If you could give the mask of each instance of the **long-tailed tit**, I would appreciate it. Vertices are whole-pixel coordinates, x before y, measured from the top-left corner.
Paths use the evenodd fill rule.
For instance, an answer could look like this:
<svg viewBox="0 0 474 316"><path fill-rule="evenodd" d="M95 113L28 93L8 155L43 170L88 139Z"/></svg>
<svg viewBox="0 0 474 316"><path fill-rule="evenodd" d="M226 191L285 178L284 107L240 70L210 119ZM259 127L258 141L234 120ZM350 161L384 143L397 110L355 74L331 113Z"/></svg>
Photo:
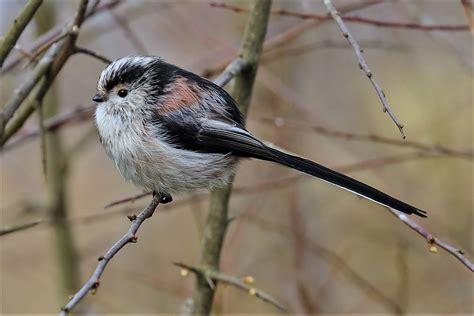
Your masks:
<svg viewBox="0 0 474 316"><path fill-rule="evenodd" d="M113 62L102 72L97 86L98 92L92 99L97 103L96 120L102 143L108 155L113 161L124 178L137 185L153 191L169 200L174 193L202 188L211 188L221 186L228 182L238 162L243 158L254 158L275 162L316 177L370 200L405 213L426 217L425 212L386 194L370 186L309 160L282 152L264 144L245 129L243 120L234 100L225 90L213 83L197 75L165 62L158 57L144 56L123 57Z"/></svg>

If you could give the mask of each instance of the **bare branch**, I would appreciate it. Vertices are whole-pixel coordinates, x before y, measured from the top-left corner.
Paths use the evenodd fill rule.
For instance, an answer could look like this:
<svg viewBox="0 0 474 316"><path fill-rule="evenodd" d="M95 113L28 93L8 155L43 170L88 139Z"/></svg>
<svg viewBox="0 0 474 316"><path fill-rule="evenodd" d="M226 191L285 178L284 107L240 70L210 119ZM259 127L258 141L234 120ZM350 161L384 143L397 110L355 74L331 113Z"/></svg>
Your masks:
<svg viewBox="0 0 474 316"><path fill-rule="evenodd" d="M244 214L242 218L247 221L263 229L263 230L287 235L291 232L304 240L304 247L313 254L324 259L330 264L341 271L341 272L349 281L362 290L370 297L392 310L398 315L402 308L394 301L383 293L380 289L375 286L368 280L349 265L344 258L329 248L322 245L311 239L301 235L299 231L284 225L270 222L257 215Z"/></svg>
<svg viewBox="0 0 474 316"><path fill-rule="evenodd" d="M58 44L53 47L48 52L40 61L27 79L23 83L19 88L15 90L13 95L12 95L2 111L2 121L4 121L0 125L5 126L12 117L16 111L42 77L48 71L52 64L55 58L59 53L61 49L61 45Z"/></svg>
<svg viewBox="0 0 474 316"><path fill-rule="evenodd" d="M267 118L255 118L251 120L274 125L276 127L291 126L291 128L309 129L314 132L325 136L339 138L351 141L364 141L410 148L438 155L443 155L468 159L470 160L474 159L474 152L472 148L463 150L454 149L444 145L438 144L422 143L424 142L402 140L380 136L375 134L367 134L347 132L344 131L331 129L320 125L309 124L304 122L290 120L279 117L273 119Z"/></svg>
<svg viewBox="0 0 474 316"><path fill-rule="evenodd" d="M88 55L97 59L103 62L104 63L108 64L112 62L110 59L99 53L89 49L81 47L77 47L76 45L75 49L75 53L79 53L83 54Z"/></svg>
<svg viewBox="0 0 474 316"><path fill-rule="evenodd" d="M0 236L2 236L17 232L26 230L34 227L44 222L45 221L40 220L36 220L38 221L35 221L27 223L23 223L18 225L2 228L0 230Z"/></svg>
<svg viewBox="0 0 474 316"><path fill-rule="evenodd" d="M469 30L469 25L446 25L442 24L432 25L428 25L416 23L398 22L378 20L355 16L347 16L343 18L348 22L366 24L378 27L399 28L424 31L465 31ZM320 21L330 19L332 18L326 15L301 12L282 9L276 9L271 11L272 15L290 16L305 19L311 19ZM246 13L250 11L246 8L237 6L226 3L218 2L210 2L211 7L218 8L227 9L237 13ZM468 0L461 0L464 1Z"/></svg>
<svg viewBox="0 0 474 316"><path fill-rule="evenodd" d="M95 109L94 105L90 106L84 106L78 107L72 110L63 112L56 115L44 121L44 127L46 131L53 131L62 127L66 125L72 125L72 123L81 122L90 119ZM25 132L19 133L7 143L5 145L0 152L8 151L30 139L34 138L40 134L40 130L38 128Z"/></svg>
<svg viewBox="0 0 474 316"><path fill-rule="evenodd" d="M287 309L283 305L270 295L261 290L251 286L240 279L236 277L230 276L212 269L207 269L194 267L186 264L182 263L175 262L174 264L177 266L190 271L194 273L198 276L203 278L221 282L235 287L246 292L250 295L258 298L265 302L269 303L279 309L280 311L287 312Z"/></svg>
<svg viewBox="0 0 474 316"><path fill-rule="evenodd" d="M366 62L362 55L363 50L361 49L359 45L349 31L341 18L340 14L332 4L331 0L324 0L324 3L331 15L338 25L342 32L344 36L349 42L352 46L359 61L359 67L363 70L375 89L383 106L383 111L387 113L398 128L401 134L402 138L406 138L403 131L403 126L398 120L392 110L386 99L385 94L378 83L375 79Z"/></svg>
<svg viewBox="0 0 474 316"><path fill-rule="evenodd" d="M46 33L33 42L29 47L30 55L33 55L35 51L48 42L60 35L64 30L68 28L69 23L68 21L65 25L63 24L57 26ZM87 20L92 17L98 14L112 9L123 2L119 0L113 0L96 6L97 0L86 13L84 19ZM0 71L0 76L5 74L17 66L24 58L25 54L21 56L15 57Z"/></svg>
<svg viewBox="0 0 474 316"><path fill-rule="evenodd" d="M245 68L245 62L242 58L237 58L231 62L219 76L219 77L214 80L214 83L218 85L223 86L227 84L228 82Z"/></svg>
<svg viewBox="0 0 474 316"><path fill-rule="evenodd" d="M136 234L144 221L152 216L155 210L160 203L161 196L155 195L149 205L138 215L129 217L132 223L127 233L118 240L103 256L99 258L99 263L93 274L80 290L73 296L62 310L59 315L67 315L84 297L88 292L97 290L100 284L100 278L109 262L113 257L116 254L128 243L137 243L137 238Z"/></svg>
<svg viewBox="0 0 474 316"><path fill-rule="evenodd" d="M0 44L0 68L2 67L5 60L11 51L15 46L18 39L42 3L42 0L29 0L24 7L20 14L15 18L11 27Z"/></svg>
<svg viewBox="0 0 474 316"><path fill-rule="evenodd" d="M388 209L391 213L410 228L425 238L430 246L430 252L437 253L436 245L443 249L447 252L452 255L457 259L472 272L474 271L474 263L470 261L467 257L465 257L463 251L444 242L439 239L427 230L405 214L393 209L389 208Z"/></svg>
<svg viewBox="0 0 474 316"><path fill-rule="evenodd" d="M36 109L36 104L40 103L46 94L52 84L55 77L60 71L74 51L75 45L79 32L80 27L84 21L87 8L88 0L82 0L79 5L78 9L75 16L72 21L68 24L69 36L52 46L49 50L52 54L59 50L55 55L53 62L48 66L47 71L41 80L36 82L35 88L29 99L23 102L24 98L20 104L14 103L5 110L9 109L6 114L2 112L3 117L0 123L0 134L1 138L0 142L2 146L23 124L26 120ZM16 111L17 114L14 120L10 120L9 125L3 124L11 118ZM23 108L17 111L21 103L23 103ZM5 120L6 116L9 119Z"/></svg>
<svg viewBox="0 0 474 316"><path fill-rule="evenodd" d="M267 52L273 49L288 43L289 42L305 32L327 21L325 20L308 20L300 23L266 40L263 45L263 51ZM206 77L210 77L217 74L225 69L227 65L231 63L233 57L231 57L221 61L217 65L208 68L203 71L202 75ZM344 13L350 12L356 10L362 9L367 7L381 2L381 0L368 1L368 2L353 4L349 4L344 6L340 8L340 11Z"/></svg>

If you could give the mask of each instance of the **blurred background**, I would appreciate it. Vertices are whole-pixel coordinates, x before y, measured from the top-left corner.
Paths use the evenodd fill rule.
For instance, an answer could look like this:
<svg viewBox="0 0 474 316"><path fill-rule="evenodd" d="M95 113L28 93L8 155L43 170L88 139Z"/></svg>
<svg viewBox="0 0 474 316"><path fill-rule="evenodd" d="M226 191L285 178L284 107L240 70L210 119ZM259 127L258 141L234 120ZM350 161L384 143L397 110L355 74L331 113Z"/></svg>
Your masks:
<svg viewBox="0 0 474 316"><path fill-rule="evenodd" d="M348 27L363 48L365 57L400 121L405 125L406 141L427 144L427 148L399 146L354 139L354 134L375 135L401 141L399 131L383 111L375 91L358 65L355 55L333 20L317 22L289 16L271 15L266 40L277 38L296 28L295 34L264 52L246 125L255 135L285 149L347 173L430 213L428 218L415 220L440 238L462 249L468 258L474 258L472 241L473 171L472 159L473 83L472 34L468 31L428 31L350 23ZM471 314L473 310L473 274L446 252L430 253L428 243L382 207L319 181L268 162L244 161L239 168L230 205L230 216L236 217L228 230L221 260L221 271L234 276L254 276L255 286L273 295L293 313L414 313ZM55 313L94 271L98 257L130 227L126 214L137 213L149 203L149 197L103 209L107 204L142 192L123 180L106 156L100 144L92 117L51 132L52 148L59 172L45 180L39 137L7 147L0 155L1 228L39 221L37 226L0 237L1 313ZM101 11L88 19L81 29L78 44L112 59L135 54L159 55L168 61L205 76L220 73L212 70L236 57L248 14L212 7L208 1L100 1ZM88 295L79 308L93 313L180 313L194 289L194 276L182 277L174 261L197 265L208 198L206 192L174 197L175 202L162 207L139 231L139 243L125 247L107 267L96 295ZM337 7L360 6L347 14L388 21L428 24L467 25L466 15L459 0L382 1L372 2L342 0L333 2ZM45 117L91 105L97 79L105 64L85 54L71 56L46 99ZM5 64L16 59L50 29L69 21L77 9L78 1L45 1ZM220 286L215 299L214 313L278 313L274 307L230 286ZM4 104L32 68L25 57L17 66L1 75L0 104ZM273 1L273 8L309 13L327 14L322 1ZM4 34L26 1L6 0L0 1L0 34ZM38 117L32 116L12 140L38 128ZM229 1L225 3L248 9L250 1ZM455 153L435 151L437 144L453 149ZM337 131L348 133L338 137L326 134Z"/></svg>

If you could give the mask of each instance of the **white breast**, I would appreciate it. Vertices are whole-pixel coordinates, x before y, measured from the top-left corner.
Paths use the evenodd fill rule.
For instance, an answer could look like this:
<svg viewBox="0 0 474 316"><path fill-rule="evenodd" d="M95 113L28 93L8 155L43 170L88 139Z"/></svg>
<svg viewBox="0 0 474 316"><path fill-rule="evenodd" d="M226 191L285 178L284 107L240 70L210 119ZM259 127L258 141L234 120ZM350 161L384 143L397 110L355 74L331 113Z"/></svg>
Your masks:
<svg viewBox="0 0 474 316"><path fill-rule="evenodd" d="M202 188L209 188L227 183L234 171L237 159L229 155L202 153L176 148L168 143L165 136L159 136L160 132L151 134L145 126L142 117L127 116L111 111L107 111L106 106L99 106L96 111L96 123L101 137L102 143L108 155L113 161L124 178L148 190L171 193L186 191Z"/></svg>

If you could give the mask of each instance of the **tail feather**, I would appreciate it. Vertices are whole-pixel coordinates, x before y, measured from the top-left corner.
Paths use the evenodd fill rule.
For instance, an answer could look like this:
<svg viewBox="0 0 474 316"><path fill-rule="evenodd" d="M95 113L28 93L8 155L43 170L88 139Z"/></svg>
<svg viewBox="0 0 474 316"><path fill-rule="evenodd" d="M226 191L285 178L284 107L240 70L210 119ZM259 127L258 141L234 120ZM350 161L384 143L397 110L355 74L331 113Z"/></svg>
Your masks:
<svg viewBox="0 0 474 316"><path fill-rule="evenodd" d="M388 195L368 185L342 174L309 160L300 157L294 156L266 146L266 150L264 154L260 153L259 158L276 162L297 170L310 175L314 176L353 193L375 202L384 206L389 207L408 214L414 214L423 217L427 217L426 212Z"/></svg>

